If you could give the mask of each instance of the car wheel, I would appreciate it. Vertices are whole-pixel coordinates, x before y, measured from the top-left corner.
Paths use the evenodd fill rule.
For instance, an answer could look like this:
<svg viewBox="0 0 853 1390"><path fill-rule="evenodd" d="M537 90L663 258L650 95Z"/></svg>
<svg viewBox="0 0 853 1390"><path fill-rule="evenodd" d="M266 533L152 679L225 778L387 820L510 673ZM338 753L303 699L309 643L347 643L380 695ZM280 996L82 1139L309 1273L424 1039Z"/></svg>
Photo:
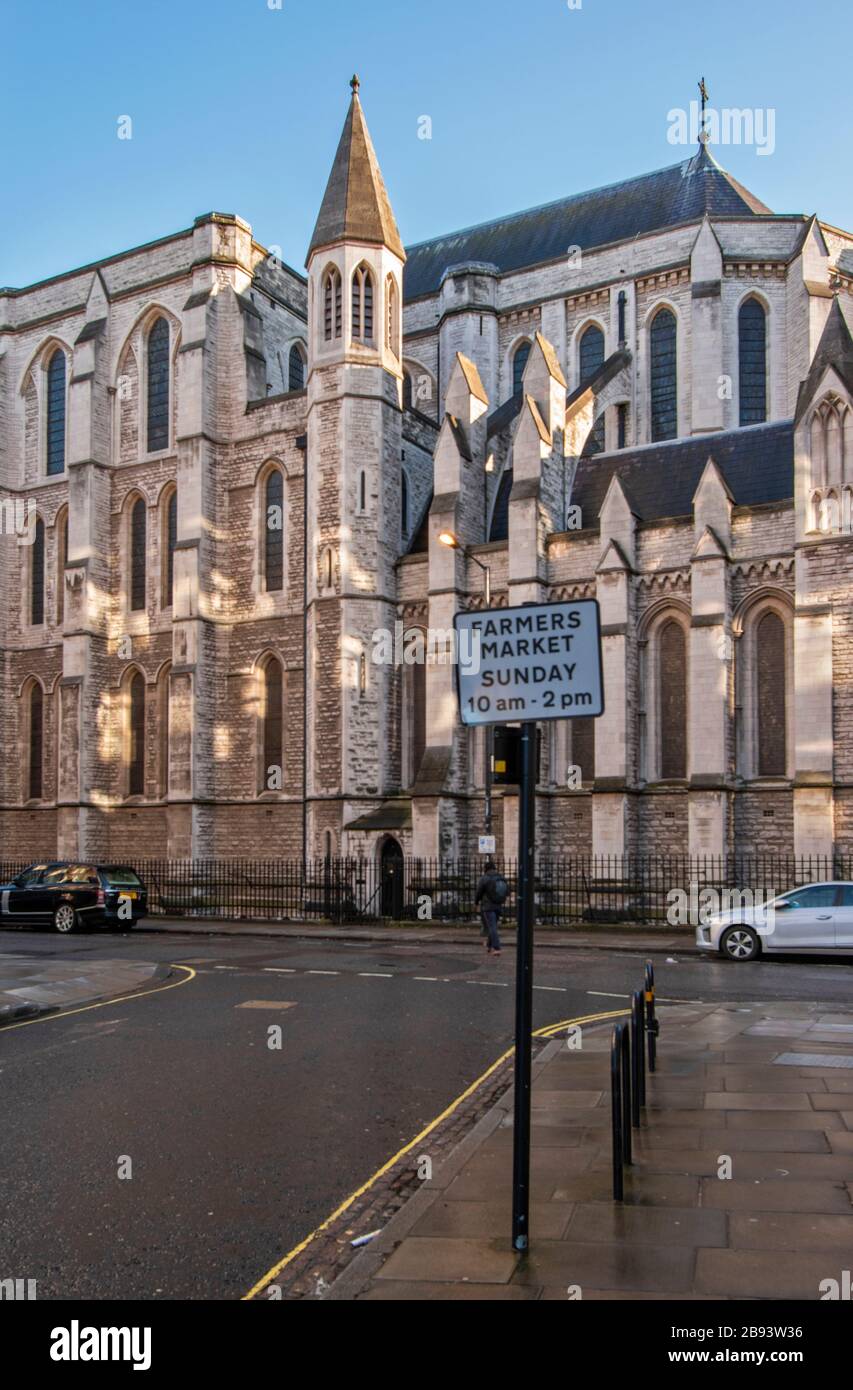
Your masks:
<svg viewBox="0 0 853 1390"><path fill-rule="evenodd" d="M77 924L77 916L75 911L71 905L67 903L62 903L56 908L53 918L55 929L62 934L67 934L73 931Z"/></svg>
<svg viewBox="0 0 853 1390"><path fill-rule="evenodd" d="M760 941L756 932L747 926L741 925L730 928L724 935L721 942L721 953L729 959L738 962L754 960L760 953Z"/></svg>

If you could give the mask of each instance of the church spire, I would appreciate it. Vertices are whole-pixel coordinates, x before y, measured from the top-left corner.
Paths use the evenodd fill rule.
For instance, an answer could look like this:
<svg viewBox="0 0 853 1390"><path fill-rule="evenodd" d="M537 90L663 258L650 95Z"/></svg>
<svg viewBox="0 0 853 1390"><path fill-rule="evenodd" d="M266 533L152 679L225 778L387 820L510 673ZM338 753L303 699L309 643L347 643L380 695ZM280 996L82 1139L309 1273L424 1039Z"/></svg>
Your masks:
<svg viewBox="0 0 853 1390"><path fill-rule="evenodd" d="M352 99L308 253L307 263L318 249L347 241L365 242L386 247L404 261L405 253L367 126L359 97L360 81L355 75L351 81Z"/></svg>

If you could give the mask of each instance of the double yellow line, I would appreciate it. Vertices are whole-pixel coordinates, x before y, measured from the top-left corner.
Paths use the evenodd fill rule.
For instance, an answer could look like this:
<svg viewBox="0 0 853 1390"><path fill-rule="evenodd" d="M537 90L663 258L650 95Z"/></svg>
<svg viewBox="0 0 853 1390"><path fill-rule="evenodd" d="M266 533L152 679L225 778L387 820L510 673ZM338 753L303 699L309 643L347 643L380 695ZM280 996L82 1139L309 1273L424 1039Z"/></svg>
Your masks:
<svg viewBox="0 0 853 1390"><path fill-rule="evenodd" d="M280 1260L242 1297L241 1301L253 1300L298 1256L305 1250L401 1159L422 1142L440 1124L451 1115L489 1079L514 1052L514 1047L510 1047L476 1080L410 1141L381 1166L369 1179L353 1192L316 1228ZM573 1018L535 1030L533 1037L549 1038L569 1027L598 1022L624 1016L629 1010L621 1009Z"/></svg>

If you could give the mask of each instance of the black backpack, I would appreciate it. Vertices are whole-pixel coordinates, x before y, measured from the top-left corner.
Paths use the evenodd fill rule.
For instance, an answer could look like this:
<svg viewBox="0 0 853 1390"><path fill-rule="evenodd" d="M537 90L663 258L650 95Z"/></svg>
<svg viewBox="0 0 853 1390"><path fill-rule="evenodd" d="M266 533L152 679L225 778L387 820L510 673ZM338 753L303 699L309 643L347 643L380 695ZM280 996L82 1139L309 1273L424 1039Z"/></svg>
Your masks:
<svg viewBox="0 0 853 1390"><path fill-rule="evenodd" d="M490 894L492 901L500 905L504 903L509 894L509 886L505 878L501 875L497 873L492 880L490 886Z"/></svg>

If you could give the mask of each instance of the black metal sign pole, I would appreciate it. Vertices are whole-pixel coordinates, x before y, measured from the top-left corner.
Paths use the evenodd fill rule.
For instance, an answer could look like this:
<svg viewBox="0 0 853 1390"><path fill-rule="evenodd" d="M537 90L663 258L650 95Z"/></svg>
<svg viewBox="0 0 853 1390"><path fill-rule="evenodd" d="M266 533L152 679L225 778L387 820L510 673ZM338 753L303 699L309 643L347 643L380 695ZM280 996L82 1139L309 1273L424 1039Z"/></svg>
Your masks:
<svg viewBox="0 0 853 1390"><path fill-rule="evenodd" d="M521 730L521 780L520 789L517 923L516 1006L512 1241L514 1250L527 1251L529 1243L531 1094L533 941L535 874L535 803L537 727L535 722L525 722Z"/></svg>

